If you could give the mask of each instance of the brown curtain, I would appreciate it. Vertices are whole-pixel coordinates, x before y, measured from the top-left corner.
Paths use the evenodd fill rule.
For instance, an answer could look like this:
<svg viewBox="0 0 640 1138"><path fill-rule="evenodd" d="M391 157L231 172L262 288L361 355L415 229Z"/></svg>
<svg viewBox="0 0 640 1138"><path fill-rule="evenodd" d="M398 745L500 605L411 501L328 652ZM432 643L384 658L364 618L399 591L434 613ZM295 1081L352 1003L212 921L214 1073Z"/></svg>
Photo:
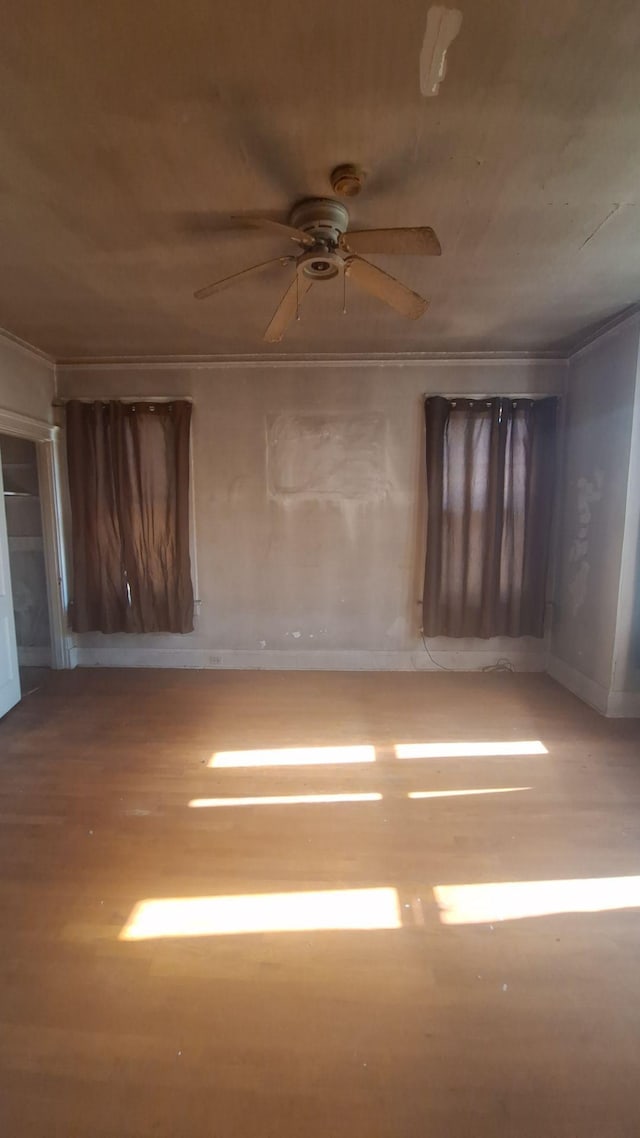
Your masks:
<svg viewBox="0 0 640 1138"><path fill-rule="evenodd" d="M67 450L71 506L74 593L70 620L75 631L130 632L190 632L193 627L193 601L189 548L189 441L191 406L189 402L153 403L87 403L72 401L67 404Z"/></svg>
<svg viewBox="0 0 640 1138"><path fill-rule="evenodd" d="M449 400L435 396L425 401L428 511L426 560L423 605L423 628L426 636L475 637L543 635L554 476L556 399Z"/></svg>

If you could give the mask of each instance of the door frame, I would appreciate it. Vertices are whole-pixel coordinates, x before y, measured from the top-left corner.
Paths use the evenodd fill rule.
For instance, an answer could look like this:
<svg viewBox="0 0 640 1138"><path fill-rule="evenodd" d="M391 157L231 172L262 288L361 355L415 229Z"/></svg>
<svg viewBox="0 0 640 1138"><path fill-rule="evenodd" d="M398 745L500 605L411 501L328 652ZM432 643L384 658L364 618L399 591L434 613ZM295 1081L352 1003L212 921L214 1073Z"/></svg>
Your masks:
<svg viewBox="0 0 640 1138"><path fill-rule="evenodd" d="M75 666L73 637L69 633L66 616L68 595L64 537L63 531L61 430L58 426L14 412L0 409L0 433L30 440L36 444L38 479L43 532L43 540L51 645L51 668L56 669L68 669Z"/></svg>

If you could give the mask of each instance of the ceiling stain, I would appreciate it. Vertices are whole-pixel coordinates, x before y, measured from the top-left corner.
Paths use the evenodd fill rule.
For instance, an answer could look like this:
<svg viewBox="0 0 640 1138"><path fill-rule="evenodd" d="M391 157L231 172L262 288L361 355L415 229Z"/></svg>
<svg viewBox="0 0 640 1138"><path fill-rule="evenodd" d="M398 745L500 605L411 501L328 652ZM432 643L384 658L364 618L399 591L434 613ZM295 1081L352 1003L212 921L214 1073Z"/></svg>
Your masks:
<svg viewBox="0 0 640 1138"><path fill-rule="evenodd" d="M420 56L420 87L422 95L430 97L438 94L440 85L446 74L448 49L459 33L462 22L462 14L460 10L436 5L430 8L427 15L427 23Z"/></svg>
<svg viewBox="0 0 640 1138"><path fill-rule="evenodd" d="M620 210L622 203L615 203L606 215L596 226L590 233L580 246L581 249L585 247L600 231L616 213Z"/></svg>

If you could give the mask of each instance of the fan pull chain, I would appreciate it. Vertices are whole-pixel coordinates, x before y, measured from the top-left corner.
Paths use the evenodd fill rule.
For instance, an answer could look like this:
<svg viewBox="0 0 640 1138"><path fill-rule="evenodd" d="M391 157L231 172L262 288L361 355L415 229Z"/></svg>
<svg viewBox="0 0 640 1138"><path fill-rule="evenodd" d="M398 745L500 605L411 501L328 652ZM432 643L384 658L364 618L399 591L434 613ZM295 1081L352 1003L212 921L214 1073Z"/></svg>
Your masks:
<svg viewBox="0 0 640 1138"><path fill-rule="evenodd" d="M300 320L300 306L299 283L299 274L296 270L296 321L299 322Z"/></svg>
<svg viewBox="0 0 640 1138"><path fill-rule="evenodd" d="M346 271L343 270L343 307L342 311L345 316L347 313L347 276Z"/></svg>

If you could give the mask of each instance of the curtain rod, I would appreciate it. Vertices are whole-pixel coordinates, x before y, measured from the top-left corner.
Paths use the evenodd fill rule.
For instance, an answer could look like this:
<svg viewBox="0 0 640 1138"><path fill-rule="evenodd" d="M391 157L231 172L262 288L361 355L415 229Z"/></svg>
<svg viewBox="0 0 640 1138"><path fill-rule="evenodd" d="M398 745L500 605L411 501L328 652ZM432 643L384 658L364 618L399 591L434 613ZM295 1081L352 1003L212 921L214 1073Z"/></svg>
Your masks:
<svg viewBox="0 0 640 1138"><path fill-rule="evenodd" d="M550 391L542 392L501 393L491 392L451 392L443 393L426 391L422 393L425 398L440 397L448 400L457 399L479 400L500 398L513 399L540 399L552 397L560 398L562 393ZM186 395L160 396L146 394L137 396L122 396L115 399L111 396L101 396L85 397L77 396L57 397L52 401L51 406L60 407L71 401L75 401L91 403L96 402L110 402L114 401L128 403L143 402L168 402L183 401L193 403L195 398Z"/></svg>
<svg viewBox="0 0 640 1138"><path fill-rule="evenodd" d="M64 406L71 401L76 401L90 403L106 403L111 402L134 403L144 402L155 403L166 403L180 401L193 403L193 396L178 395L170 396L164 395L158 396L145 394L138 396L124 396L116 398L105 396L83 397L79 396L57 397L52 401L51 406L56 407L60 407Z"/></svg>
<svg viewBox="0 0 640 1138"><path fill-rule="evenodd" d="M443 398L448 401L459 400L477 401L498 399L517 400L527 399L534 400L552 398L561 398L563 393L550 391L542 392L505 393L487 392L480 393L458 392L442 394L435 392L422 392L424 398Z"/></svg>

